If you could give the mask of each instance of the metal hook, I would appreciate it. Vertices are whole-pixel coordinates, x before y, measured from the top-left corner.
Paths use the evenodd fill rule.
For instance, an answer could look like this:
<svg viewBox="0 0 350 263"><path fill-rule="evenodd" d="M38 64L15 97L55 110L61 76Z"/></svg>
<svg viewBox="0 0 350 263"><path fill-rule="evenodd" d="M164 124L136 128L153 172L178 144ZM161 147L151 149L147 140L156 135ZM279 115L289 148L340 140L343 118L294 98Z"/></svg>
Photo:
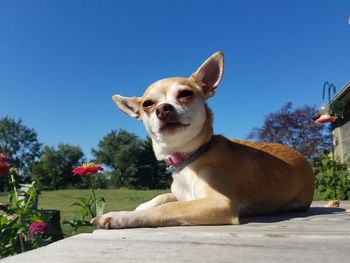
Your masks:
<svg viewBox="0 0 350 263"><path fill-rule="evenodd" d="M328 86L329 86L329 82L327 81L325 81L323 87L323 93L322 98L324 101L325 97L325 91Z"/></svg>
<svg viewBox="0 0 350 263"><path fill-rule="evenodd" d="M325 81L323 87L323 92L322 99L324 100L325 98L326 88L328 92L328 99L329 103L331 100L332 91L334 96L336 93L336 86L334 84L327 81Z"/></svg>

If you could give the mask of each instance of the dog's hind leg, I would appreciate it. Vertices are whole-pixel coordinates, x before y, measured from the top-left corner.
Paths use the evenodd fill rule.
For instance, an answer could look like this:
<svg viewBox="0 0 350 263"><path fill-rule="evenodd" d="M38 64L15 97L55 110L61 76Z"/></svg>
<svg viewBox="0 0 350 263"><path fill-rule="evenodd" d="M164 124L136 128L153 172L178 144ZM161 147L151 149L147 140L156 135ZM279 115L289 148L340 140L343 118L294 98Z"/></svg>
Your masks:
<svg viewBox="0 0 350 263"><path fill-rule="evenodd" d="M311 204L312 200L313 192L309 193L311 192L302 192L302 193L298 195L290 201L282 206L278 211L291 211L304 212L308 210Z"/></svg>

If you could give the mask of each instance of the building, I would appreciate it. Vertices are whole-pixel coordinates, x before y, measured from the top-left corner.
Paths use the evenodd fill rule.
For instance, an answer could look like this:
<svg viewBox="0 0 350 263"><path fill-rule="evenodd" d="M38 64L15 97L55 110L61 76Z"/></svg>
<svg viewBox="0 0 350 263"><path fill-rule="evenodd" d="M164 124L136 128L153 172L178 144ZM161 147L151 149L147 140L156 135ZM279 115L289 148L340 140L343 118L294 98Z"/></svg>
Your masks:
<svg viewBox="0 0 350 263"><path fill-rule="evenodd" d="M336 160L337 160L343 163L350 160L350 80L334 97L331 102L344 102L345 106L343 116L344 117L340 118L332 124L333 140L335 151Z"/></svg>

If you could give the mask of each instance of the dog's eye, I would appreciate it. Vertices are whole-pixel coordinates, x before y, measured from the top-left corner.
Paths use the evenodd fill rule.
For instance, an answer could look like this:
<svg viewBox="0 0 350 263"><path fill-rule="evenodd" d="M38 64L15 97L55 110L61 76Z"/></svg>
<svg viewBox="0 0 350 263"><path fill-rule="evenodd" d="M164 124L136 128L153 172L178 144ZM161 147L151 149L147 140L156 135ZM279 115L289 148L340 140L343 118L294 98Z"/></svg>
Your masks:
<svg viewBox="0 0 350 263"><path fill-rule="evenodd" d="M180 91L177 97L180 98L189 98L189 97L193 96L193 92L189 90L183 90L181 91Z"/></svg>
<svg viewBox="0 0 350 263"><path fill-rule="evenodd" d="M152 100L147 100L141 105L145 108L148 108L152 106L154 103Z"/></svg>

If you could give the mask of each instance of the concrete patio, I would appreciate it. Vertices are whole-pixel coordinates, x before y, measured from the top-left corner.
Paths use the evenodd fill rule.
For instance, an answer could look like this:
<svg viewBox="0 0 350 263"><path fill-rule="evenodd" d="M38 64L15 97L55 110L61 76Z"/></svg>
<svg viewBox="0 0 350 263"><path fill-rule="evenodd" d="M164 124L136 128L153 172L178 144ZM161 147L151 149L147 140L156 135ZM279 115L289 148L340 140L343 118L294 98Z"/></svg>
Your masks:
<svg viewBox="0 0 350 263"><path fill-rule="evenodd" d="M339 208L323 208L325 202L314 202L311 209L305 213L292 213L242 219L240 226L197 226L112 230L97 230L90 234L82 234L62 240L39 249L3 259L2 263L15 262L35 263L43 262L133 262L250 262L350 262L350 213L345 211L350 207L350 201L342 201Z"/></svg>

